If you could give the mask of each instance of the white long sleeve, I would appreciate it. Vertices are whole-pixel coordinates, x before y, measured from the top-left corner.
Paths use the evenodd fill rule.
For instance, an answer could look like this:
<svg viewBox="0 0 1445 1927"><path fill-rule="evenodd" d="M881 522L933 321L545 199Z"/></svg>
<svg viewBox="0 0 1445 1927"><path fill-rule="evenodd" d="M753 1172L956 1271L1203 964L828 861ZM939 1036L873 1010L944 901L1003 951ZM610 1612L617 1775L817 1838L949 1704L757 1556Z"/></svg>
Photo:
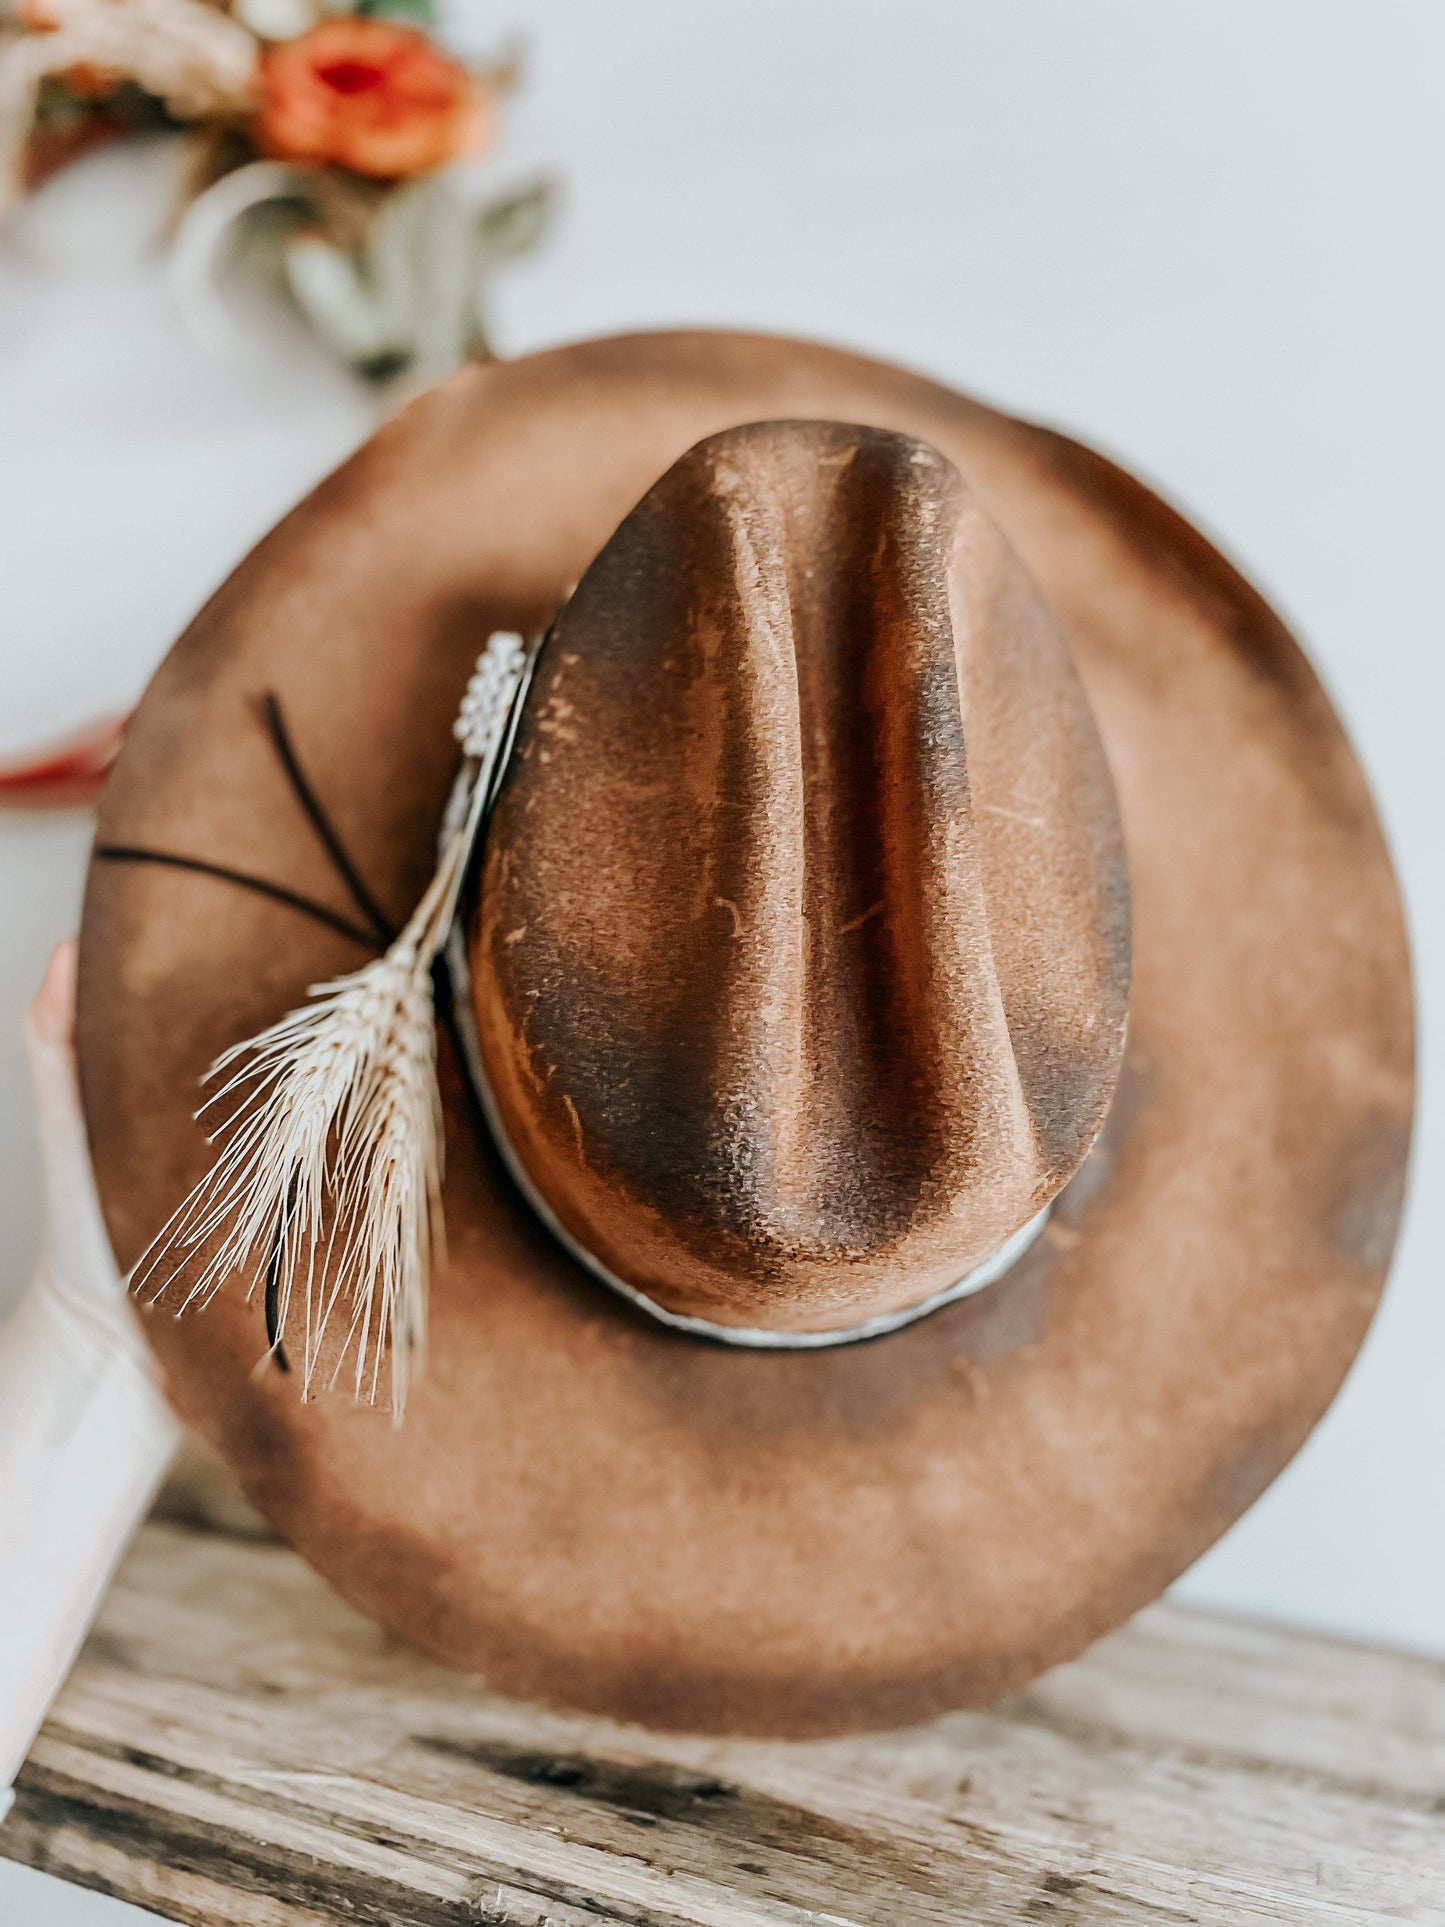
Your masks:
<svg viewBox="0 0 1445 1927"><path fill-rule="evenodd" d="M74 945L59 948L29 1015L26 1039L35 1091L44 1174L46 1230L43 1250L32 1283L0 1333L0 1818L10 1804L10 1786L82 1642L113 1570L173 1454L181 1432L162 1396L114 1262L97 1200L77 1091L71 1038L74 998Z"/></svg>

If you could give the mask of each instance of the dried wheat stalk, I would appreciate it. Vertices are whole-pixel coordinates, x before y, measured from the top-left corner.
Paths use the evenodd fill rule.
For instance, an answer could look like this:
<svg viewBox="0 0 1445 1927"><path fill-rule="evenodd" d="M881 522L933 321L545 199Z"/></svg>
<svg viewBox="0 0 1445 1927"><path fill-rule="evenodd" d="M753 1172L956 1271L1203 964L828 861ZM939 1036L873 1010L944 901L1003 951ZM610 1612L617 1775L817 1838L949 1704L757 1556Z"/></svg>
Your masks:
<svg viewBox="0 0 1445 1927"><path fill-rule="evenodd" d="M519 637L493 635L469 684L455 730L465 757L447 814L437 871L404 929L384 955L353 974L312 987L308 1003L221 1055L207 1077L224 1081L201 1111L226 1113L212 1136L220 1154L138 1265L132 1281L153 1303L199 1254L206 1258L180 1306L205 1303L238 1270L270 1278L276 1343L287 1335L300 1297L303 1397L313 1390L327 1333L339 1310L346 1323L333 1380L350 1358L356 1397L375 1402L381 1391L384 1360L391 1362L386 1400L398 1418L425 1346L427 1287L433 1254L441 1239L442 1117L436 1075L432 965L447 935L493 784L505 729L529 662Z"/></svg>

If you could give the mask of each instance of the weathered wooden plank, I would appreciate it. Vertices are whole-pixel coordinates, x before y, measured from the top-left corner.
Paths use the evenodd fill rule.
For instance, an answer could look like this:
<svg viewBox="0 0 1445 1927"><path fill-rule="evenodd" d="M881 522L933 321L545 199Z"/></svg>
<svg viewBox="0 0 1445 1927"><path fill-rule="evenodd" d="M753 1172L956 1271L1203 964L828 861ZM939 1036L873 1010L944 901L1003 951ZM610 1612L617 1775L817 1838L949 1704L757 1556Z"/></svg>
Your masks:
<svg viewBox="0 0 1445 1927"><path fill-rule="evenodd" d="M290 1554L274 1544L152 1522L138 1539L91 1641L27 1765L0 1852L205 1927L317 1927L340 1920L398 1927L583 1927L791 1927L819 1921L866 1927L1043 1920L1083 1927L1153 1923L1445 1922L1445 1666L1160 1607L1028 1692L989 1710L869 1739L786 1745L666 1738L514 1704L457 1679L348 1610Z"/></svg>

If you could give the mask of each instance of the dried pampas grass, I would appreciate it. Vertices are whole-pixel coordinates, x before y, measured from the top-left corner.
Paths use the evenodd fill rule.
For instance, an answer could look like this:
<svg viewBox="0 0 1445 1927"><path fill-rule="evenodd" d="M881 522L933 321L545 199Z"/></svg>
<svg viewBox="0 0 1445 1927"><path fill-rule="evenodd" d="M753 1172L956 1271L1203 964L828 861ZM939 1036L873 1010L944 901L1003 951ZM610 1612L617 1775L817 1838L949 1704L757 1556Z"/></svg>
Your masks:
<svg viewBox="0 0 1445 1927"><path fill-rule="evenodd" d="M428 1281L433 1255L442 1240L441 1187L444 1139L437 1081L432 967L448 933L508 744L506 738L531 662L518 636L492 636L468 687L456 728L464 759L446 816L437 871L408 923L383 956L351 975L313 987L309 1002L220 1056L207 1078L223 1080L200 1114L231 1107L213 1137L220 1155L141 1261L132 1283L154 1302L203 1253L205 1262L186 1290L181 1309L206 1302L237 1271L265 1280L268 1329L274 1351L294 1330L299 1298L302 1396L312 1392L329 1332L344 1321L331 1384L349 1364L356 1397L376 1402L388 1359L387 1401L398 1418L425 1347Z"/></svg>

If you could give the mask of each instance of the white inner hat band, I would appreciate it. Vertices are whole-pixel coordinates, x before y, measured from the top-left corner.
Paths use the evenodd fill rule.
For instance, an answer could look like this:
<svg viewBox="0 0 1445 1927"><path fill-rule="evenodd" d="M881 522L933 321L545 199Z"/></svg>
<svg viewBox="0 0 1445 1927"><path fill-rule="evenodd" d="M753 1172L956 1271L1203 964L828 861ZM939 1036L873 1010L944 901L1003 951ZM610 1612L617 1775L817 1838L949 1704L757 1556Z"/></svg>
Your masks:
<svg viewBox="0 0 1445 1927"><path fill-rule="evenodd" d="M1014 1232L988 1257L955 1282L915 1304L849 1326L821 1331L794 1331L729 1325L669 1310L607 1269L561 1222L534 1185L503 1128L482 1061L472 999L472 984L464 930L460 918L451 930L443 952L452 990L453 1013L468 1076L496 1146L524 1198L559 1243L600 1282L665 1327L700 1339L741 1348L796 1351L825 1349L861 1342L901 1330L945 1306L984 1289L1004 1275L1034 1243L1049 1215L1049 1204Z"/></svg>

